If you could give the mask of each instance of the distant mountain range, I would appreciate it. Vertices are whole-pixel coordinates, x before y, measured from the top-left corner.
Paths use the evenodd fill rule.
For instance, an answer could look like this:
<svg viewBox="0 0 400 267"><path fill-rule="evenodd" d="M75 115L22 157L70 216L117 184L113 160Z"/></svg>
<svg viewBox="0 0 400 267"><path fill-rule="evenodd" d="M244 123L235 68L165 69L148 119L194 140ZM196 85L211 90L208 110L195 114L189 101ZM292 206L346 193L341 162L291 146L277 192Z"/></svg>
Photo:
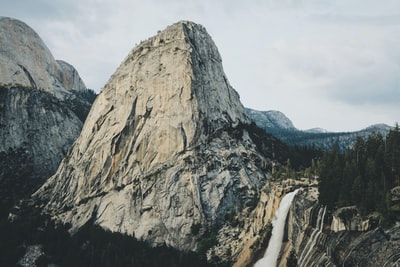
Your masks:
<svg viewBox="0 0 400 267"><path fill-rule="evenodd" d="M376 124L361 130L352 132L328 132L327 130L319 128L314 128L307 130L300 130L294 127L293 123L286 115L279 111L269 110L271 111L260 111L248 108L246 108L246 112L251 119L261 128L289 145L312 146L323 149L329 149L337 145L342 150L351 147L357 136L365 138L374 133L379 133L385 137L392 127L385 124Z"/></svg>

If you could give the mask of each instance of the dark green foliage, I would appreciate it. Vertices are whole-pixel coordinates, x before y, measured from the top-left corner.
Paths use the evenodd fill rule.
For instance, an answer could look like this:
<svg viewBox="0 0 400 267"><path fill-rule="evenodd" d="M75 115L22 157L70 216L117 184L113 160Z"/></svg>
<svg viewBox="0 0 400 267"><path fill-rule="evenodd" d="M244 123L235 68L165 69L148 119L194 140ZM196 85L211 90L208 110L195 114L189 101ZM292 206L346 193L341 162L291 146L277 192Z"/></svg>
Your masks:
<svg viewBox="0 0 400 267"><path fill-rule="evenodd" d="M213 246L217 244L217 240L215 231L210 231L212 232L205 233L203 237L200 240L199 239L197 252L202 255L206 255L205 254L209 248L210 249Z"/></svg>
<svg viewBox="0 0 400 267"><path fill-rule="evenodd" d="M333 208L335 205L337 203L341 185L341 179L337 178L341 176L342 163L343 163L341 156L336 148L331 153L325 153L320 161L319 168L320 177L319 188L320 196L319 194L319 199L321 203L328 206L328 208Z"/></svg>
<svg viewBox="0 0 400 267"><path fill-rule="evenodd" d="M54 247L47 247L53 249L50 254L55 255L54 260L63 266L190 266L207 266L206 262L193 252L180 252L174 249L165 246L153 248L149 248L146 243L138 241L131 237L118 233L112 233L104 230L98 226L88 225L81 229L76 235L72 237L72 244L70 252L65 252L62 247L54 249ZM79 257L73 256L78 254Z"/></svg>
<svg viewBox="0 0 400 267"><path fill-rule="evenodd" d="M369 136L367 140L361 138L357 138L353 148L340 153L338 148L324 154L318 164L318 170L320 178L319 185L319 199L322 204L326 205L330 208L354 205L356 205L362 214L377 211L387 218L391 218L390 200L387 196L391 189L395 186L400 185L400 131L397 125L388 135L385 140L380 134L373 134Z"/></svg>
<svg viewBox="0 0 400 267"><path fill-rule="evenodd" d="M296 267L298 266L296 252L295 254L295 250L292 250L289 255L287 259L286 267Z"/></svg>
<svg viewBox="0 0 400 267"><path fill-rule="evenodd" d="M341 211L338 215L340 219L344 222L346 222L350 220L357 214L357 210L355 209L349 208L345 208L345 209Z"/></svg>
<svg viewBox="0 0 400 267"><path fill-rule="evenodd" d="M93 104L97 96L97 94L94 90L90 89L86 89L84 90L74 91L74 94L81 98L86 100L88 103Z"/></svg>
<svg viewBox="0 0 400 267"><path fill-rule="evenodd" d="M201 224L200 223L196 223L191 226L191 231L193 235L195 235L199 234L199 232L201 228Z"/></svg>
<svg viewBox="0 0 400 267"><path fill-rule="evenodd" d="M73 95L72 95L68 98L65 101L66 105L71 109L82 122L85 122L87 116L95 99L96 99L97 95L92 89L85 89L87 90L72 91Z"/></svg>
<svg viewBox="0 0 400 267"><path fill-rule="evenodd" d="M15 207L13 212L24 213L24 217L16 219L15 223L9 223L6 217L0 217L0 266L16 266L18 259L22 257L25 252L25 245L36 244L40 239L40 232L36 229L40 226L45 224L45 220L40 215L39 211L30 209L24 209L24 206L17 209Z"/></svg>
<svg viewBox="0 0 400 267"><path fill-rule="evenodd" d="M306 168L311 166L313 160L319 159L323 154L322 150L317 148L313 146L288 146L287 159L290 159L291 166L294 170L298 171L299 170L303 170Z"/></svg>
<svg viewBox="0 0 400 267"><path fill-rule="evenodd" d="M391 178L391 182L397 185L400 185L400 131L399 126L397 123L396 126L394 130L390 132L386 140L385 161L385 167L388 169L390 178ZM389 184L385 186L391 186L391 184Z"/></svg>
<svg viewBox="0 0 400 267"><path fill-rule="evenodd" d="M239 125L238 128L247 130L251 138L256 145L259 151L267 158L277 161L283 165L290 159L291 167L295 170L300 170L306 168L310 166L313 159L316 159L322 156L322 150L316 148L312 146L291 146L286 144L270 134L266 132L254 123L248 125Z"/></svg>
<svg viewBox="0 0 400 267"><path fill-rule="evenodd" d="M11 148L6 152L0 152L0 219L8 215L9 208L16 204L19 199L29 196L40 185L40 180L35 175L33 169L33 161L29 152L22 147L16 148L15 149Z"/></svg>
<svg viewBox="0 0 400 267"><path fill-rule="evenodd" d="M20 209L20 218L11 223L4 219L0 220L0 266L15 266L17 262L24 254L26 246L37 244L42 244L44 255L38 258L36 262L38 266L46 266L51 263L61 266L83 266L87 267L92 266L165 266L211 266L201 257L197 253L191 252L184 252L165 246L150 248L145 242L139 241L134 238L118 233L112 233L92 224L90 221L71 237L67 230L67 226L56 225L48 218L40 214L40 211L30 206L22 206Z"/></svg>

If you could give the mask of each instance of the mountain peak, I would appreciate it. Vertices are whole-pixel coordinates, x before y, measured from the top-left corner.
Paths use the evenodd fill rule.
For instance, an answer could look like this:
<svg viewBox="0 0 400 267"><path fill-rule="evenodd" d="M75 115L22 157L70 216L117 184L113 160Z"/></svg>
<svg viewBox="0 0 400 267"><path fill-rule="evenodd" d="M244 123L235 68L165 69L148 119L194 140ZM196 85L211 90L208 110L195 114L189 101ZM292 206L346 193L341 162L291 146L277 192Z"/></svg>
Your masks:
<svg viewBox="0 0 400 267"><path fill-rule="evenodd" d="M159 31L158 33L172 31L184 31L188 30L201 31L205 33L207 33L205 27L200 24L196 23L192 21L186 20L181 20L166 27L163 31Z"/></svg>
<svg viewBox="0 0 400 267"><path fill-rule="evenodd" d="M197 238L192 232L192 225L201 225L201 231L206 231L211 226L224 219L225 214L235 207L248 203L260 187L265 178L266 159L261 156L243 126L250 123L237 93L230 85L225 75L217 48L204 28L191 22L181 22L174 24L133 48L106 84L94 104L80 136L56 173L36 194L47 202L45 210L64 222L71 223L74 228L79 228L91 218L98 224L113 231L128 233L155 244L165 244L184 249L194 249Z"/></svg>
<svg viewBox="0 0 400 267"><path fill-rule="evenodd" d="M390 126L386 124L382 123L378 124L374 124L369 126L362 130L367 131L376 131L380 132L381 131L386 132L390 131L393 127Z"/></svg>
<svg viewBox="0 0 400 267"><path fill-rule="evenodd" d="M163 30L162 31L158 31L157 35L154 36L148 39L158 38L156 37L160 36L162 37L164 36L168 38L165 38L171 40L175 38L180 39L178 36L182 34L187 37L191 37L192 33L196 32L200 33L204 35L208 35L207 31L204 26L201 25L191 21L186 20L182 20L168 26Z"/></svg>
<svg viewBox="0 0 400 267"><path fill-rule="evenodd" d="M329 132L325 129L319 127L315 127L315 128L308 129L303 132L312 133L316 133L314 134L323 133L327 133Z"/></svg>
<svg viewBox="0 0 400 267"><path fill-rule="evenodd" d="M155 95L165 94L172 98L168 101L180 103L184 106L188 104L193 105L190 109L194 108L193 113L196 117L191 116L186 119L193 121L208 121L208 130L213 131L220 128L220 123L227 125L249 122L237 93L231 86L223 70L221 58L216 45L205 29L201 25L186 21L182 21L172 25L135 47L113 75L105 87L105 89L113 87L117 84L122 85L122 79L124 84L139 84L148 82L162 88L162 93L151 90L144 93L140 87L136 87L136 91L141 95ZM133 71L137 73L133 75L126 76ZM175 102L174 98L181 98ZM165 108L162 104L159 108ZM142 109L143 115L146 110ZM146 84L143 88L150 86ZM171 113L176 113L177 109Z"/></svg>
<svg viewBox="0 0 400 267"><path fill-rule="evenodd" d="M0 42L1 46L0 57L0 77L1 85L12 86L21 86L27 88L42 90L51 93L57 97L62 99L69 94L70 86L74 86L70 82L74 80L78 83L74 84L76 90L85 89L85 87L77 72L71 65L61 62L56 61L48 48L37 33L33 29L23 22L16 19L5 17L0 17Z"/></svg>

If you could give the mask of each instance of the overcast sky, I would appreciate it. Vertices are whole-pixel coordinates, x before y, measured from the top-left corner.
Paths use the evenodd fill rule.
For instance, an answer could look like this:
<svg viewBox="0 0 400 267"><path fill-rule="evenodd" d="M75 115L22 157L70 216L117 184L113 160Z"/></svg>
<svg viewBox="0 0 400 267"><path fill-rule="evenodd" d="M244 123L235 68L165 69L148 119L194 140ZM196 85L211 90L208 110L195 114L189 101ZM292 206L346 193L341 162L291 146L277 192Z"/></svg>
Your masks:
<svg viewBox="0 0 400 267"><path fill-rule="evenodd" d="M286 114L299 129L318 127L333 131L359 130L375 123L384 123L392 125L400 119L400 0L278 0L169 0L81 0L77 1L63 0L0 0L0 16L14 17L27 23L40 35L56 59L62 59L75 66L88 87L99 91L135 44L152 36L169 25L180 20L190 20L205 26L217 45L223 60L224 69L233 87L238 91L244 106L260 110L279 110Z"/></svg>

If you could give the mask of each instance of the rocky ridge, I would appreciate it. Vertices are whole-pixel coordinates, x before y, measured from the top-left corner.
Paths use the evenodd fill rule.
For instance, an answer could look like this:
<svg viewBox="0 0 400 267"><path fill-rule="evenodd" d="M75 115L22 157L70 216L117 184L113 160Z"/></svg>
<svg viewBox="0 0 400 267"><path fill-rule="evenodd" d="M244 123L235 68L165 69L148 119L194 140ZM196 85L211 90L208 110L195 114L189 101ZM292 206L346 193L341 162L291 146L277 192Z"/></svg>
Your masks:
<svg viewBox="0 0 400 267"><path fill-rule="evenodd" d="M313 146L313 147L326 150L332 149L334 146L338 146L343 151L351 147L358 136L365 138L374 133L378 133L385 137L393 127L384 124L379 124L373 125L361 130L353 132L329 132L323 129L317 128L306 130L300 130L295 128L291 120L282 113L278 111L260 111L248 108L246 108L246 112L251 119L258 126L282 141L290 145L309 146Z"/></svg>
<svg viewBox="0 0 400 267"><path fill-rule="evenodd" d="M72 225L71 232L80 227L90 219L95 223L107 229L132 235L153 245L164 244L185 250L194 249L200 237L222 222L229 211L242 209L255 195L265 181L269 162L261 155L246 129L250 122L236 92L229 83L223 71L221 58L214 43L203 27L191 22L183 21L170 26L155 36L143 42L132 50L112 76L95 102L79 138L60 166L57 173L34 195L45 204L44 210L58 220Z"/></svg>

